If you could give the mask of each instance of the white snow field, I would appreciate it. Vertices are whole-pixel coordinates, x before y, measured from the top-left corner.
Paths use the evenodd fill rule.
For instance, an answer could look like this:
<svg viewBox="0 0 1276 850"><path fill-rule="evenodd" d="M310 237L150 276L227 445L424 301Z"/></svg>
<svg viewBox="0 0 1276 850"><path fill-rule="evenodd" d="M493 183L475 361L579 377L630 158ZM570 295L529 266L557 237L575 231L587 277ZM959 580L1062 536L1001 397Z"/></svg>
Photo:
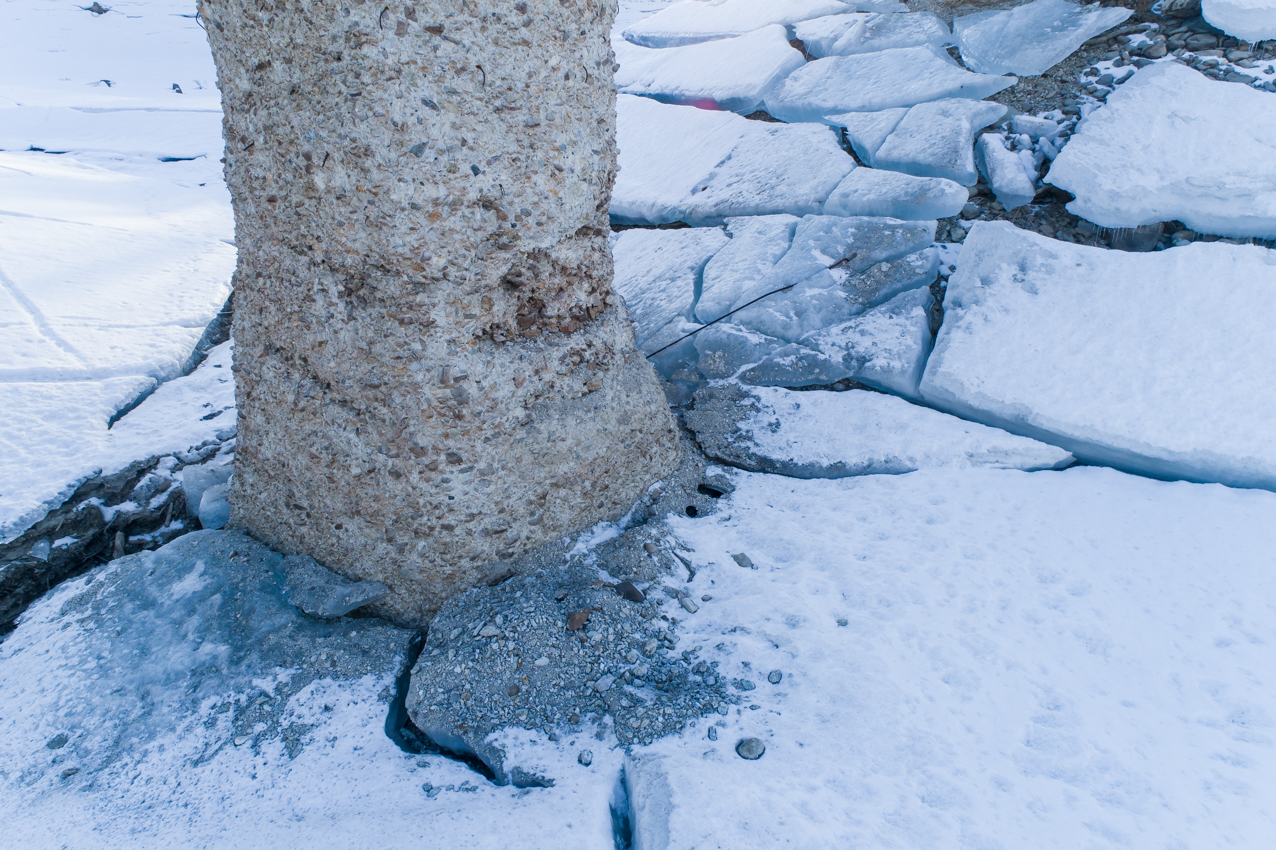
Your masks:
<svg viewBox="0 0 1276 850"><path fill-rule="evenodd" d="M945 318L919 387L924 399L935 407L1067 448L1079 458L1154 476L1276 489L1276 446L1270 437L1276 416L1276 353L1262 305L1276 294L1276 250L1218 242L1193 244L1152 253L1134 253L1077 246L997 222L974 225L946 290Z"/></svg>
<svg viewBox="0 0 1276 850"><path fill-rule="evenodd" d="M1132 10L1119 7L1082 6L1067 0L1034 0L1010 9L978 12L953 19L953 34L964 62L970 69L987 74L1016 74L1022 76L1039 75L1069 56L1088 40L1122 23L1132 14Z"/></svg>
<svg viewBox="0 0 1276 850"><path fill-rule="evenodd" d="M1153 481L1105 469L1079 468L1060 472L942 469L902 475L802 481L761 474L733 473L735 490L718 516L669 519L697 572L685 588L700 604L698 613L679 617L680 646L703 646L718 675L754 685L709 740L703 727L635 751L625 766L638 847L688 848L807 847L974 848L1262 848L1276 829L1276 750L1272 745L1276 691L1276 583L1271 554L1276 546L1276 494ZM767 750L756 762L737 757L735 744L746 737L760 737ZM756 569L738 567L736 554L746 555Z"/></svg>
<svg viewBox="0 0 1276 850"><path fill-rule="evenodd" d="M616 85L619 92L652 97L662 102L688 104L749 114L760 107L764 97L779 81L805 63L801 53L789 45L787 30L781 25L772 25L742 36L667 49L650 49L619 41L613 45L619 67L616 73Z"/></svg>
<svg viewBox="0 0 1276 850"><path fill-rule="evenodd" d="M830 57L810 62L784 79L766 99L766 110L776 118L791 122L826 122L829 116L849 112L876 111L950 97L980 99L990 96L1014 84L1015 78L972 73L962 68L943 51L930 45L921 47L896 48L870 53Z"/></svg>
<svg viewBox="0 0 1276 850"><path fill-rule="evenodd" d="M855 7L837 0L683 0L626 27L622 32L623 38L631 43L652 48L664 48L681 46L742 35L772 24L787 24L822 16L853 11Z"/></svg>
<svg viewBox="0 0 1276 850"><path fill-rule="evenodd" d="M1202 15L1209 23L1230 35L1251 43L1263 40L1276 38L1276 0L1202 0Z"/></svg>
<svg viewBox="0 0 1276 850"><path fill-rule="evenodd" d="M1223 236L1276 239L1276 112L1270 94L1239 84L1214 81L1189 68L1173 63L1159 63L1143 68L1108 97L1106 104L1089 115L1053 164L1045 180L1076 195L1068 210L1103 227L1123 228L1177 219L1198 232Z"/></svg>
<svg viewBox="0 0 1276 850"><path fill-rule="evenodd" d="M861 13L825 16L792 25L796 38L803 42L807 52L815 58L873 52L891 48L930 45L941 48L952 41L950 30L944 22L930 13Z"/></svg>

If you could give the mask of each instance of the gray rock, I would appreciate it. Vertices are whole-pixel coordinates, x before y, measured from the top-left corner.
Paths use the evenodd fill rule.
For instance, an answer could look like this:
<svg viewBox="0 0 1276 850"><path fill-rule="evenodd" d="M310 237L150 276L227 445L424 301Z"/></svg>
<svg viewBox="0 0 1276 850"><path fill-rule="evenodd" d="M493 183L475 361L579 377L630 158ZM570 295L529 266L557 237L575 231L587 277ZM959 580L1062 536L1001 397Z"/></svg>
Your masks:
<svg viewBox="0 0 1276 850"><path fill-rule="evenodd" d="M591 750L582 750L578 756L578 763L587 767L592 764L593 754Z"/></svg>
<svg viewBox="0 0 1276 850"><path fill-rule="evenodd" d="M740 566L746 568L757 569L747 554L743 553L736 553L731 556L734 561Z"/></svg>
<svg viewBox="0 0 1276 850"><path fill-rule="evenodd" d="M742 758L748 760L756 760L762 757L766 749L765 745L759 738L753 737L749 737L739 741L736 746L736 752Z"/></svg>
<svg viewBox="0 0 1276 850"><path fill-rule="evenodd" d="M324 567L308 555L290 555L285 560L285 598L292 604L311 616L326 618L341 617L363 606L386 596L390 591L385 585L374 581L351 581Z"/></svg>
<svg viewBox="0 0 1276 850"><path fill-rule="evenodd" d="M718 741L718 729L714 726L710 726L707 732L707 736L710 741Z"/></svg>
<svg viewBox="0 0 1276 850"><path fill-rule="evenodd" d="M778 684L782 681L783 675L781 670L776 669L770 672L767 677L768 682L773 685Z"/></svg>

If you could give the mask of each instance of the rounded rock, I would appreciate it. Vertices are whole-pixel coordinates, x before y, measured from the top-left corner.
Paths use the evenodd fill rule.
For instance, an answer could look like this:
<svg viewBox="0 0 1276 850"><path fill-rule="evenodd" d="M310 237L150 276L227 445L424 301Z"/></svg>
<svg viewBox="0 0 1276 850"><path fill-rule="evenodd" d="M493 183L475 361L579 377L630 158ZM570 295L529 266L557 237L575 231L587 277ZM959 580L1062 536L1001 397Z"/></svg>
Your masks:
<svg viewBox="0 0 1276 850"><path fill-rule="evenodd" d="M587 767L591 765L593 757L592 751L588 750L582 750L578 756L578 763Z"/></svg>
<svg viewBox="0 0 1276 850"><path fill-rule="evenodd" d="M768 682L774 685L780 683L783 677L783 672L777 669L770 672L767 677Z"/></svg>
<svg viewBox="0 0 1276 850"><path fill-rule="evenodd" d="M752 737L742 739L738 742L735 749L738 755L742 758L748 760L757 760L764 754L766 749L765 744L758 738Z"/></svg>

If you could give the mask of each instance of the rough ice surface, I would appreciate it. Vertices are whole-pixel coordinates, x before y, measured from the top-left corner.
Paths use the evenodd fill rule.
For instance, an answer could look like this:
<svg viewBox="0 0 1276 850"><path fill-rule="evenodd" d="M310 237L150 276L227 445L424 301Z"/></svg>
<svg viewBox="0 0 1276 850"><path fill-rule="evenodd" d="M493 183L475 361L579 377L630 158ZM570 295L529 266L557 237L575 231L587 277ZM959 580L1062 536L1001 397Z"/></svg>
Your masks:
<svg viewBox="0 0 1276 850"><path fill-rule="evenodd" d="M858 168L842 181L825 202L825 214L849 216L859 215L884 216L907 220L939 219L957 215L968 200L968 192L963 186L951 180L928 177L918 177L875 168Z"/></svg>
<svg viewBox="0 0 1276 850"><path fill-rule="evenodd" d="M1035 187L1018 154L1007 149L1002 136L997 133L987 133L980 136L975 147L975 156L979 171L999 202L1008 211L1031 203L1035 196Z"/></svg>
<svg viewBox="0 0 1276 850"><path fill-rule="evenodd" d="M726 223L726 230L732 240L717 252L704 268L702 290L695 309L695 318L701 322L714 322L762 291L744 298L745 292L754 293L754 284L764 279L789 249L799 218L787 215L730 218Z"/></svg>
<svg viewBox="0 0 1276 850"><path fill-rule="evenodd" d="M611 240L615 269L614 288L624 301L635 329L639 351L649 354L669 344L688 331L683 328L693 316L701 273L709 259L729 241L722 228L687 228L672 230L633 229L614 235Z"/></svg>
<svg viewBox="0 0 1276 850"><path fill-rule="evenodd" d="M668 48L743 35L773 24L790 24L811 18L850 11L854 8L838 0L684 0L623 29L623 38L632 43L651 48Z"/></svg>
<svg viewBox="0 0 1276 850"><path fill-rule="evenodd" d="M622 41L615 44L616 59L620 66L616 74L616 86L621 92L652 97L660 101L748 113L760 108L763 98L778 81L805 63L802 54L789 45L787 31L783 26L773 25L742 36L676 48L653 49L636 46Z"/></svg>
<svg viewBox="0 0 1276 850"><path fill-rule="evenodd" d="M858 475L899 474L939 466L985 467L1034 470L1058 468L1070 464L1074 458L1062 449L938 412L886 394L864 390L841 392L789 390L777 387L745 387L732 383L708 386L696 392L694 408L685 417L707 455L740 468L801 478L839 478Z"/></svg>
<svg viewBox="0 0 1276 850"><path fill-rule="evenodd" d="M1251 43L1263 40L1276 39L1276 3L1271 0L1202 0L1201 6L1203 18L1212 25L1237 38Z"/></svg>
<svg viewBox="0 0 1276 850"><path fill-rule="evenodd" d="M793 122L827 122L829 116L856 111L875 111L945 98L984 98L1003 90L1015 82L1015 78L976 74L965 70L940 49L926 46L884 50L873 53L831 57L810 62L786 78L766 99L767 111L781 120Z"/></svg>
<svg viewBox="0 0 1276 850"><path fill-rule="evenodd" d="M1106 104L1089 115L1054 162L1045 180L1077 196L1067 207L1072 213L1104 227L1121 228L1178 220L1197 232L1226 236L1276 239L1276 109L1270 94L1239 84L1214 81L1178 63L1157 63L1139 70L1107 98Z"/></svg>
<svg viewBox="0 0 1276 850"><path fill-rule="evenodd" d="M876 167L875 157L878 150L908 111L908 107L898 107L889 109L867 112L851 112L829 116L827 121L833 125L843 127L856 156L869 166Z"/></svg>
<svg viewBox="0 0 1276 850"><path fill-rule="evenodd" d="M719 379L733 377L744 367L754 365L781 347L788 347L783 341L735 323L723 321L706 328L695 335L694 344L698 354L697 368L709 379Z"/></svg>
<svg viewBox="0 0 1276 850"><path fill-rule="evenodd" d="M210 530L219 530L225 527L230 517L230 483L225 483L208 487L202 494L198 507L197 515L203 528Z"/></svg>
<svg viewBox="0 0 1276 850"><path fill-rule="evenodd" d="M1155 476L1276 489L1276 448L1269 436L1276 417L1276 354L1264 306L1276 291L1276 250L1223 243L1197 243L1152 253L1134 253L1077 246L999 223L976 223L965 240L956 273L948 281L944 322L920 384L923 398L936 407L1066 447L1081 459Z"/></svg>
<svg viewBox="0 0 1276 850"><path fill-rule="evenodd" d="M830 127L815 125L785 125L751 121L734 114L659 103L649 98L621 94L617 100L618 111L617 138L620 168L609 209L615 223L656 224L684 221L691 224L719 224L731 216L791 213L799 215L818 212L826 196L857 164L839 145L836 133Z"/></svg>
<svg viewBox="0 0 1276 850"><path fill-rule="evenodd" d="M946 178L967 187L974 185L978 178L972 150L975 134L981 129L1002 119L1008 109L1004 105L993 102L958 99L945 99L917 105L911 108L877 150L874 158L875 166L917 176Z"/></svg>
<svg viewBox="0 0 1276 850"><path fill-rule="evenodd" d="M805 481L738 472L718 518L669 520L696 571L685 590L714 597L679 625L683 644L704 646L719 675L755 682L748 707L720 719L712 741L701 728L636 750L626 767L639 834L647 812L660 813L670 850L711 847L1081 848L1262 847L1276 831L1276 750L1270 742L1276 661L1276 576L1270 567L1276 544L1276 495L1154 480L1085 467L1056 472L935 468L905 475ZM745 737L761 737L767 751L757 762L738 758L733 749ZM745 553L757 569L742 569L731 555ZM773 686L765 674L778 668L783 681Z"/></svg>
<svg viewBox="0 0 1276 850"><path fill-rule="evenodd" d="M976 71L989 74L1011 73L1027 77L1041 74L1076 51L1086 41L1122 23L1132 14L1132 10L1120 7L1101 8L1097 5L1083 6L1064 0L1033 0L1028 3L1009 9L979 12L954 19L953 32L965 65Z"/></svg>
<svg viewBox="0 0 1276 850"><path fill-rule="evenodd" d="M931 45L940 49L952 40L949 28L942 20L929 13L853 13L822 17L794 24L795 37L803 42L808 53L817 58L873 52L892 48Z"/></svg>

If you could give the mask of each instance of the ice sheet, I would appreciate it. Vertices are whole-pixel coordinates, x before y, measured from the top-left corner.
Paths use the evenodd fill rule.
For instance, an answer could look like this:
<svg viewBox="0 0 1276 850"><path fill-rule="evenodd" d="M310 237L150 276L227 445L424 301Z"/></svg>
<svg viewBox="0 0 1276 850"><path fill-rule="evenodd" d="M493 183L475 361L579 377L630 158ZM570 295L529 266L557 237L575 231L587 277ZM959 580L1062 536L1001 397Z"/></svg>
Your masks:
<svg viewBox="0 0 1276 850"><path fill-rule="evenodd" d="M716 253L704 269L702 292L696 306L696 318L702 322L710 322L720 318L749 298L741 298L746 291L752 291L752 285L764 278L789 249L798 218L790 215L776 215L732 218L726 221L726 230L732 241Z"/></svg>
<svg viewBox="0 0 1276 850"><path fill-rule="evenodd" d="M851 112L829 116L829 123L843 127L847 137L857 157L866 164L872 167L876 167L875 157L877 152L908 111L908 107L897 107L884 110L868 112Z"/></svg>
<svg viewBox="0 0 1276 850"><path fill-rule="evenodd" d="M632 43L651 48L674 47L742 35L772 24L789 24L815 17L849 11L853 8L837 0L684 0L623 29L623 38Z"/></svg>
<svg viewBox="0 0 1276 850"><path fill-rule="evenodd" d="M1271 95L1236 83L1217 82L1177 63L1159 63L1143 68L1108 97L1105 105L1089 115L1054 162L1045 180L1076 195L1067 209L1103 227L1120 228L1178 220L1197 232L1227 236L1276 239L1276 112Z"/></svg>
<svg viewBox="0 0 1276 850"><path fill-rule="evenodd" d="M975 135L980 129L998 121L1005 115L1007 108L995 102L955 99L945 99L913 106L878 149L874 157L876 167L918 176L947 178L964 186L973 186L978 178L972 150Z"/></svg>
<svg viewBox="0 0 1276 850"><path fill-rule="evenodd" d="M857 13L827 16L798 23L793 27L796 37L803 42L808 53L817 58L873 52L891 48L931 45L940 48L953 40L948 26L933 14L922 12L885 14L871 13Z"/></svg>
<svg viewBox="0 0 1276 850"><path fill-rule="evenodd" d="M885 216L907 220L939 219L957 215L968 200L969 194L965 187L949 179L913 176L883 169L861 167L851 172L832 192L824 205L824 214L850 216L854 215Z"/></svg>
<svg viewBox="0 0 1276 850"><path fill-rule="evenodd" d="M1218 482L1240 487L1276 488L1276 449L1270 437L1270 423L1276 420L1276 354L1262 305L1276 292L1276 250L1222 243L1200 243L1147 254L1075 246L999 223L975 223L964 243L957 271L949 278L944 321L921 383L922 397L936 407L1066 447L1081 459L1156 476Z"/></svg>
<svg viewBox="0 0 1276 850"><path fill-rule="evenodd" d="M1276 3L1271 0L1201 0L1202 17L1212 25L1237 38L1251 43L1263 40L1276 39Z"/></svg>
<svg viewBox="0 0 1276 850"><path fill-rule="evenodd" d="M1063 0L1034 0L1010 9L980 12L956 18L953 23L953 32L964 62L973 70L989 74L1011 73L1023 76L1039 75L1074 52L1086 41L1122 23L1132 14L1132 10L1119 7L1101 8L1097 5L1083 6Z"/></svg>

